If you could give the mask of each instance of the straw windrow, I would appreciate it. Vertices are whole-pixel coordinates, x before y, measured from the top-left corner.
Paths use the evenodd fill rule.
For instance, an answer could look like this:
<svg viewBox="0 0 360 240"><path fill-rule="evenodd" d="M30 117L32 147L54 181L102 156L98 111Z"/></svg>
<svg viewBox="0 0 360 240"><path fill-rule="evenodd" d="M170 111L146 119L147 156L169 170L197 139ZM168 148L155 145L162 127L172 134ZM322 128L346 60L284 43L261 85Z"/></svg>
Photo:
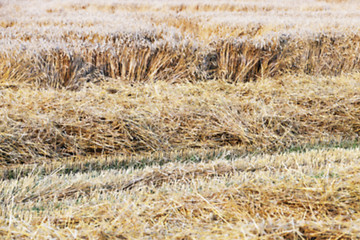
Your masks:
<svg viewBox="0 0 360 240"><path fill-rule="evenodd" d="M273 151L311 142L315 143L356 139L360 130L359 92L358 75L350 75L342 78L286 77L280 80L264 79L257 83L249 83L237 86L219 81L173 85L161 82L133 87L117 83L113 80L96 85L89 85L86 89L76 92L64 90L33 90L24 88L15 91L10 88L2 90L1 129L1 164L32 162L40 157L47 158L57 158L75 155L129 153L133 154L160 151L171 151L192 148L216 148L220 146L237 146L252 151Z"/></svg>
<svg viewBox="0 0 360 240"><path fill-rule="evenodd" d="M360 3L352 0L324 0L252 1L202 0L189 1L157 0L124 1L112 0L63 1L15 0L0 2L0 238L29 239L246 239L359 239L360 197L359 185L360 83L360 34Z"/></svg>
<svg viewBox="0 0 360 240"><path fill-rule="evenodd" d="M161 80L172 82L189 82L221 79L233 83L255 80L261 78L278 76L284 73L298 74L333 75L359 70L359 60L358 55L359 45L358 24L360 17L356 12L338 11L345 6L335 3L320 3L315 6L309 1L300 6L296 3L280 6L277 2L259 3L200 3L176 4L171 1L164 3L152 3L152 8L146 1L139 4L132 3L122 4L109 3L99 4L91 1L87 4L59 4L49 3L37 9L42 18L29 11L36 2L30 6L24 5L16 10L20 15L2 17L4 31L0 34L1 48L1 81L26 82L36 86L77 89L85 82L101 76L121 79L125 82L149 82ZM7 4L4 11L11 11L15 4ZM359 7L355 2L348 2L348 8ZM33 17L35 21L30 24L25 16ZM317 22L318 16L322 16L321 23ZM93 13L90 18L87 12Z"/></svg>

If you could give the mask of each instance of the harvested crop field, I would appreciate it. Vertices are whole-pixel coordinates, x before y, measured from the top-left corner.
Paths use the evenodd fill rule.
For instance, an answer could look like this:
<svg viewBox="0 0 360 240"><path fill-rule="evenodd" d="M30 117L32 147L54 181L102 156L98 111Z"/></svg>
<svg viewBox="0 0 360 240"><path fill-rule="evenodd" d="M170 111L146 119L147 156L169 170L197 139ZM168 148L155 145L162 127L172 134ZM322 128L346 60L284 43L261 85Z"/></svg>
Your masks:
<svg viewBox="0 0 360 240"><path fill-rule="evenodd" d="M67 170L84 170L78 173L63 173L65 168L60 165L47 169L53 171L45 175L43 169L34 168L31 174L19 179L5 180L1 182L0 199L2 203L2 209L0 235L10 238L131 239L268 239L355 239L360 237L360 177L359 173L360 155L359 147L351 150L335 149L312 150L305 153L297 153L236 157L226 154L214 154L210 161L195 161L205 154L196 154L184 162L172 162L159 166L129 167L125 170L125 163L120 168L111 168L113 162L125 160L120 158L103 160L97 159L109 170L97 171L86 170L77 164L67 163Z"/></svg>
<svg viewBox="0 0 360 240"><path fill-rule="evenodd" d="M327 0L281 1L273 0L225 1L123 0L95 1L52 0L0 1L0 236L5 238L70 239L285 239L360 239L359 205L360 63L360 2L348 0Z"/></svg>

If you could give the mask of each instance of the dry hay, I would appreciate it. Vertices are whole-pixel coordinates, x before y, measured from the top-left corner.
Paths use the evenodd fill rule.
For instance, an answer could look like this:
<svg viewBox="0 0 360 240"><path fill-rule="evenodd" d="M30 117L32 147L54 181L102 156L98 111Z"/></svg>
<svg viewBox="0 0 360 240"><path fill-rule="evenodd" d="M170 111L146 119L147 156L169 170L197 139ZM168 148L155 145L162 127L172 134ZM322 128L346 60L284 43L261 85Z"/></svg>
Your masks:
<svg viewBox="0 0 360 240"><path fill-rule="evenodd" d="M44 158L56 158L77 155L121 153L128 154L161 151L171 151L192 148L215 148L223 146L236 146L248 151L260 150L267 151L281 149L313 141L314 144L327 141L355 140L358 136L360 124L358 74L337 78L285 77L279 80L268 79L236 86L219 81L191 84L181 84L173 85L162 82L132 87L113 80L99 85L90 85L79 92L52 90L35 90L24 88L18 90L6 89L1 90L0 128L1 128L0 148L1 164L26 163Z"/></svg>
<svg viewBox="0 0 360 240"><path fill-rule="evenodd" d="M337 75L360 69L358 53L360 40L358 34L346 33L333 33L329 32L299 35L283 34L267 39L253 40L238 38L230 38L222 39L203 45L189 39L164 41L161 37L134 34L129 36L107 36L101 46L94 44L71 44L65 48L58 48L56 41L45 48L38 46L36 42L29 42L25 43L28 49L19 53L8 50L0 54L2 62L0 67L2 71L0 78L2 82L27 83L33 86L62 88L76 90L82 87L85 82L101 80L102 76L114 78L119 78L128 83L151 82L162 80L172 83L212 80L224 80L230 83L246 82L266 77L274 77L286 73L297 74L302 73L316 75ZM146 40L153 37L155 40ZM21 48L21 44L15 48Z"/></svg>
<svg viewBox="0 0 360 240"><path fill-rule="evenodd" d="M323 1L269 1L261 0L245 1L124 1L112 0L16 1L0 2L0 238L17 238L152 239L232 239L237 238L262 239L360 239L359 220L359 150L330 149L300 153L279 154L282 150L304 145L313 147L347 141L353 146L358 146L360 127L359 41L360 7L358 1L327 0ZM259 153L278 153L274 155L252 155Z"/></svg>
<svg viewBox="0 0 360 240"><path fill-rule="evenodd" d="M182 3L171 1L142 2L90 1L84 3L68 1L46 2L34 0L23 2L12 1L2 4L0 42L2 47L0 51L0 165L26 163L76 155L123 153L128 154L196 148L215 148L223 146L236 146L248 151L274 150L308 142L352 140L358 138L359 128L358 74L347 76L343 73L359 70L359 39L357 31L360 15L352 10L359 7L357 2L349 1L342 3L332 2L290 1L285 4L277 1L232 2L224 1L202 1ZM336 75L340 78L312 78L304 75Z"/></svg>
<svg viewBox="0 0 360 240"><path fill-rule="evenodd" d="M0 82L27 83L33 86L78 89L87 81L98 81L101 76L120 78L127 83L150 82L162 80L170 82L192 82L219 79L234 83L275 76L285 73L301 73L323 75L337 75L359 69L359 42L358 28L360 21L360 14L352 9L360 8L356 1L349 1L345 3L302 1L290 1L286 3L275 1L234 2L220 1L176 2L172 1L140 2L99 2L90 0L85 3L64 1L55 1L44 4L43 1L31 0L20 4L13 0L4 6L4 13L0 18L2 29L0 40L2 47L0 51Z"/></svg>

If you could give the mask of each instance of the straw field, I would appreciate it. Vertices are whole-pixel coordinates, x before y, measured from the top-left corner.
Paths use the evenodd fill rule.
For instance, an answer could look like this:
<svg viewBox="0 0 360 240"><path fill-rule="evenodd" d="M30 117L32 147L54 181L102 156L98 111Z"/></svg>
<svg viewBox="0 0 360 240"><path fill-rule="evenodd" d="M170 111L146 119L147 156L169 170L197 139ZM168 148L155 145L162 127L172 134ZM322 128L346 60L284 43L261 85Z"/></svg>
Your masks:
<svg viewBox="0 0 360 240"><path fill-rule="evenodd" d="M70 238L99 239L243 239L360 239L359 173L360 93L360 2L353 0L269 0L228 1L222 0L189 1L61 0L0 0L0 236L9 239L19 238L54 239Z"/></svg>
<svg viewBox="0 0 360 240"><path fill-rule="evenodd" d="M109 170L95 171L90 169L74 174L70 170L76 171L81 165L74 163L60 164L43 168L35 168L25 177L1 181L0 199L2 204L0 233L2 237L12 239L30 238L43 239L236 239L358 239L360 235L360 177L359 173L360 148L350 150L334 149L313 150L301 153L236 157L226 154L214 154L211 161L196 162L196 159L206 155L195 154L185 162L170 162L165 165L140 168L135 166L111 168L125 159L97 159L98 163L108 166Z"/></svg>

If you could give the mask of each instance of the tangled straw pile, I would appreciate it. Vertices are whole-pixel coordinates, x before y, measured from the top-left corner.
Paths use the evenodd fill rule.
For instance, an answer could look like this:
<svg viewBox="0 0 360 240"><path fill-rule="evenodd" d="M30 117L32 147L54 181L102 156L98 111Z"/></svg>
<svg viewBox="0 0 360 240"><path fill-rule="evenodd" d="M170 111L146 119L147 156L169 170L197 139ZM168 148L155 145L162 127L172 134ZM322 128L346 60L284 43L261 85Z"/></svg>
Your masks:
<svg viewBox="0 0 360 240"><path fill-rule="evenodd" d="M360 130L360 92L359 76L356 74L340 78L285 77L278 80L268 79L236 86L219 81L173 85L161 82L136 86L122 85L114 80L97 85L89 84L88 87L76 92L63 90L34 90L23 88L16 90L2 89L0 97L0 127L1 131L0 146L1 164L25 163L44 158L56 158L77 155L121 153L141 153L159 151L170 151L194 148L216 148L220 146L236 146L248 151L261 150L267 151L290 147L310 142L315 143L356 139Z"/></svg>

